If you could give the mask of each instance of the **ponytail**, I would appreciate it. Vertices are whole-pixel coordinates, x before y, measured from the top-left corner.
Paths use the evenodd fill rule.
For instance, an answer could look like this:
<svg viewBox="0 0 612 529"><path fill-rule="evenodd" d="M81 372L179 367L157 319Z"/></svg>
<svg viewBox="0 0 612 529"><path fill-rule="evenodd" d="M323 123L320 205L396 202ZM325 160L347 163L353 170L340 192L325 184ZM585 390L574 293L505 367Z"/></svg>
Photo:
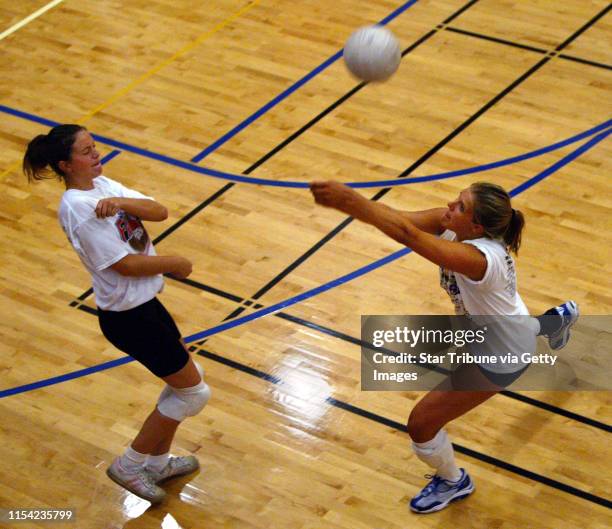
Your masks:
<svg viewBox="0 0 612 529"><path fill-rule="evenodd" d="M46 178L46 168L49 163L47 151L47 135L38 135L28 144L26 152L23 159L23 171L27 177L29 182Z"/></svg>
<svg viewBox="0 0 612 529"><path fill-rule="evenodd" d="M512 209L511 218L503 237L506 244L511 251L517 254L521 243L522 231L525 224L524 214L519 210Z"/></svg>
<svg viewBox="0 0 612 529"><path fill-rule="evenodd" d="M512 208L510 196L503 188L495 184L478 182L470 186L474 201L473 212L474 210L473 220L484 227L484 235L493 239L502 239L509 250L517 254L520 247L522 231L525 225L525 219L521 211Z"/></svg>
<svg viewBox="0 0 612 529"><path fill-rule="evenodd" d="M64 161L69 161L71 158L71 152L77 133L85 128L79 125L67 124L69 125L59 125L51 129L49 133L45 135L39 135L32 139L28 145L23 160L23 172L27 177L29 182L50 178L48 174L48 166L57 175L60 180L64 178L66 174L59 168L59 162Z"/></svg>

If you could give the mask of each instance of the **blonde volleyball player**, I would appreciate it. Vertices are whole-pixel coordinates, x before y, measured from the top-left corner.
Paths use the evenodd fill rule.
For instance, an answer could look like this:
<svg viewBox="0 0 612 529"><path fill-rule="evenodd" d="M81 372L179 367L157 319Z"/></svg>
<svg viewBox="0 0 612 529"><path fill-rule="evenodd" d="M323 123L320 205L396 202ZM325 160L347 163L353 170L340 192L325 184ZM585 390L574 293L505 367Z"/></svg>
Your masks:
<svg viewBox="0 0 612 529"><path fill-rule="evenodd" d="M177 428L181 421L200 412L210 398L210 390L202 378L202 369L190 358L174 320L156 297L163 287L163 272L185 279L193 271L190 261L180 256L158 256L141 221L163 221L168 217L166 208L154 200L102 175L102 166L93 138L84 127L77 125L58 125L47 134L35 137L28 145L23 162L24 171L30 181L49 177L48 167L64 183L66 190L62 197L58 213L60 223L69 240L92 278L101 329L106 338L116 347L136 359L166 384L155 407L124 454L113 461L106 473L110 478L131 492L153 503L160 502L166 494L158 485L160 481L195 471L200 466L195 456L173 457L168 453Z"/></svg>
<svg viewBox="0 0 612 529"><path fill-rule="evenodd" d="M465 189L447 207L415 212L403 212L369 200L343 184L329 181L311 183L311 190L317 204L336 209L377 228L440 267L441 286L449 294L458 315L494 315L505 316L528 315L528 310L517 291L514 262L509 252L517 253L525 220L522 213L512 208L510 197L500 186L487 183L476 183ZM417 457L436 470L432 480L410 501L410 508L417 513L429 513L443 509L452 501L465 497L473 492L474 485L468 473L456 465L452 445L443 427L450 421L462 415L490 398L518 377L524 370L525 366L518 366L514 372L495 372L477 365L478 376L487 382L488 391L448 391L450 386L444 384L424 396L411 412L407 427ZM540 334L547 335L551 349L561 349L569 340L569 330L578 317L578 305L570 301L546 312L544 316L533 320Z"/></svg>

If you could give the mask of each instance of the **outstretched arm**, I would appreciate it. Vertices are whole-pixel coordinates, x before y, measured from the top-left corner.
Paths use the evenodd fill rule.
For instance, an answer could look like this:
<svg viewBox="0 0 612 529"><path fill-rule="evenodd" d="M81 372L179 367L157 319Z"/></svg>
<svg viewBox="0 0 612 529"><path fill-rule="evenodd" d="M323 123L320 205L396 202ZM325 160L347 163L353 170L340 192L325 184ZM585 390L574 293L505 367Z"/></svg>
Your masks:
<svg viewBox="0 0 612 529"><path fill-rule="evenodd" d="M370 201L347 186L333 181L326 182L312 182L311 190L318 204L339 210L357 219L374 226L395 240L407 246L427 259L438 265L465 275L474 280L481 280L486 272L487 262L483 254L472 245L441 239L433 234L441 232L440 222L444 210L427 210L430 212L406 213L376 202Z"/></svg>
<svg viewBox="0 0 612 529"><path fill-rule="evenodd" d="M444 230L441 224L441 220L446 212L446 208L436 208L418 211L403 211L392 208L384 204L378 203L381 209L400 215L410 222L416 227L421 230L436 235L440 235Z"/></svg>

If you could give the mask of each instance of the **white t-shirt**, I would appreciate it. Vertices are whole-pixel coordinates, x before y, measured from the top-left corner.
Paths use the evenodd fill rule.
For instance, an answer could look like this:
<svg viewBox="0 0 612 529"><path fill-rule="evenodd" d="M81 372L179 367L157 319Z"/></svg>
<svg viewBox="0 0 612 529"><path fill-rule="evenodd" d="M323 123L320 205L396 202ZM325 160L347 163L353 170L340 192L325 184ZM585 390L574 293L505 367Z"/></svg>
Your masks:
<svg viewBox="0 0 612 529"><path fill-rule="evenodd" d="M463 243L474 245L485 257L488 265L482 280L475 281L465 275L440 267L440 285L448 294L455 307L456 314L468 316L480 326L488 325L487 342L496 353L521 352L532 353L535 349L535 344L538 325L529 315L528 309L517 291L515 264L503 241L486 238L463 240ZM492 371L503 373L512 372L524 367L526 363L514 364L505 364L495 363L481 366ZM456 234L447 229L439 238L456 241ZM485 318L487 316L512 316L512 318ZM480 354L493 354L491 350L479 350Z"/></svg>
<svg viewBox="0 0 612 529"><path fill-rule="evenodd" d="M464 243L473 245L486 257L487 265L484 277L480 281L475 281L462 274L440 268L440 285L449 295L455 307L456 315L498 315L503 316L528 315L529 311L517 291L515 266L514 261L502 241L486 238L480 238L461 241ZM456 234L450 230L447 230L439 237L446 240L456 241Z"/></svg>
<svg viewBox="0 0 612 529"><path fill-rule="evenodd" d="M161 274L152 276L132 277L123 276L109 267L129 254L156 255L155 249L140 219L120 210L115 216L98 219L95 213L96 204L103 198L116 197L143 199L151 199L146 196L104 176L93 179L94 189L90 190L69 189L63 194L58 211L59 222L72 245L92 277L97 306L103 310L122 311L136 307L152 299L163 287L163 278Z"/></svg>

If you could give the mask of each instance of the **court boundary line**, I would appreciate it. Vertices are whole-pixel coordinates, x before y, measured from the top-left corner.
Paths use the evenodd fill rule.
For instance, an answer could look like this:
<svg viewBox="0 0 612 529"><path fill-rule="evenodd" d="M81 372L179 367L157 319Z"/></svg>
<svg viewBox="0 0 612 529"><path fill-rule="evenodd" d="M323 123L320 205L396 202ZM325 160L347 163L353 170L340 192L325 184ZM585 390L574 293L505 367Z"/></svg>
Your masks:
<svg viewBox="0 0 612 529"><path fill-rule="evenodd" d="M343 49L341 49L314 69L241 122L221 137L210 144L196 155L191 158L192 162L197 163L217 150L247 127L281 102L298 89L338 60L343 54ZM476 33L445 26L480 0L470 0L469 2L407 48L402 53L402 58L410 51L433 35L439 30L447 30L465 34L469 36L478 37L491 41L545 54L549 51L538 48L494 37L490 37ZM376 24L385 25L414 5L415 1L408 1L384 19ZM559 54L558 57L596 66L612 69L612 67L586 59ZM343 102L369 83L362 81L341 98Z"/></svg>
<svg viewBox="0 0 612 529"><path fill-rule="evenodd" d="M607 432L612 432L612 426L592 418L564 408L520 394L510 390L503 390L501 394L557 415L562 416ZM394 351L376 347L360 339L320 324L314 323L297 316L280 311L272 314L272 316L306 327L348 343L362 347L364 346L394 354ZM242 298L238 296L204 284L191 279L177 279L167 276L169 278L193 287L197 289L254 309L264 308L265 306L259 303L254 303L247 298ZM96 316L98 311L86 305L78 305L78 309ZM192 352L208 340L204 339L192 344L189 348Z"/></svg>
<svg viewBox="0 0 612 529"><path fill-rule="evenodd" d="M609 500L531 471L461 445L453 443L456 450L460 453L505 470L527 478L555 489L605 507L611 508L612 504ZM608 130L591 139L568 155L511 191L515 195L523 192L571 162L606 138L612 131ZM333 397L327 397L326 402L333 406L396 429L405 432L405 427L399 423L342 401ZM259 377L276 384L280 379L255 368L240 363L211 353L216 358L203 354L204 350L199 348L198 355L209 357L231 367ZM86 372L89 374L134 361L131 357L127 356L99 365L90 367L80 371L56 377L54 383L58 383L60 378L64 381L84 376L79 374ZM186 343L193 341L198 334L185 338ZM12 388L10 395L20 393L19 388ZM29 390L36 389L36 383L27 385ZM7 390L0 392L0 398L6 396ZM37 387L42 387L39 382Z"/></svg>
<svg viewBox="0 0 612 529"><path fill-rule="evenodd" d="M319 286L280 302L258 310L250 314L212 327L184 338L185 343L191 343L260 318L281 310L360 277L397 259L412 252L410 248L405 247L358 269ZM511 196L515 196L527 190L585 153L612 134L612 128L597 135L547 168L510 191ZM81 370L32 383L3 390L0 390L0 399L13 395L52 385L78 377L78 373L84 372L88 374L113 367L113 361L94 366ZM126 361L134 361L129 356Z"/></svg>
<svg viewBox="0 0 612 529"><path fill-rule="evenodd" d="M612 501L577 488L567 484L507 462L497 458L456 443L452 443L454 449L458 452L483 462L529 479L539 483L610 509L612 509ZM406 432L406 427L400 423L332 397L328 397L329 404L349 412L389 427L402 432Z"/></svg>

